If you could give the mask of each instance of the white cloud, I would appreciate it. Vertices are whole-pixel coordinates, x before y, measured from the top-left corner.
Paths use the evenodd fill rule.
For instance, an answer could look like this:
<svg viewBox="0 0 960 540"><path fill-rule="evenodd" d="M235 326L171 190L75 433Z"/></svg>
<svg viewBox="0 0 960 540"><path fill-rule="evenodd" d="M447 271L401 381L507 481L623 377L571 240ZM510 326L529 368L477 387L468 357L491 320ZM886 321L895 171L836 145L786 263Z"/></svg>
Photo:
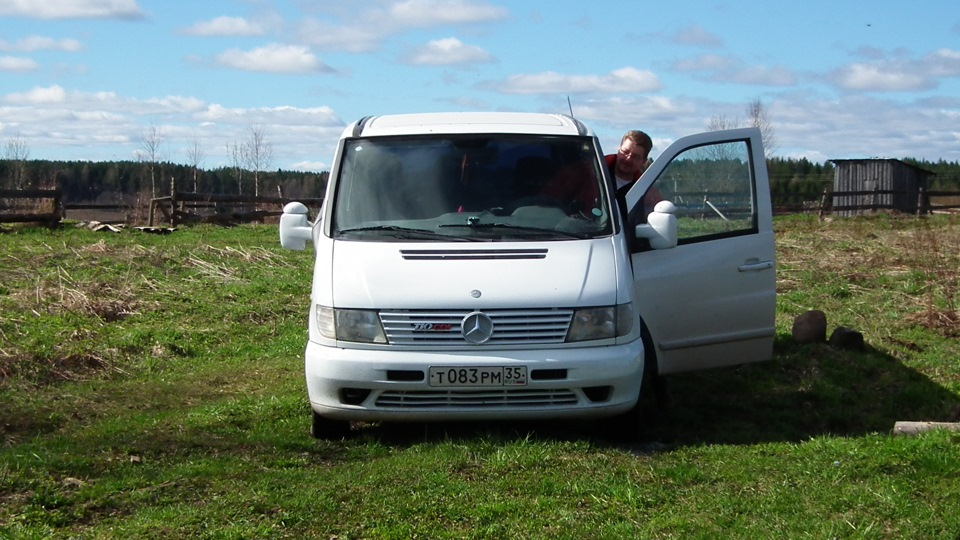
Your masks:
<svg viewBox="0 0 960 540"><path fill-rule="evenodd" d="M922 62L924 69L933 76L942 77L960 77L960 51L956 51L949 49L941 48L925 56Z"/></svg>
<svg viewBox="0 0 960 540"><path fill-rule="evenodd" d="M695 25L680 30L671 36L671 41L677 44L711 48L716 48L722 46L722 40L699 25Z"/></svg>
<svg viewBox="0 0 960 540"><path fill-rule="evenodd" d="M706 54L691 58L685 59L675 62L672 67L677 71L686 72L709 71L723 70L728 69L731 65L731 61L727 58L720 55L710 54Z"/></svg>
<svg viewBox="0 0 960 540"><path fill-rule="evenodd" d="M321 61L305 46L293 45L286 45L274 43L247 51L236 49L231 49L216 56L216 61L227 67L249 71L272 73L296 73L329 72L334 70Z"/></svg>
<svg viewBox="0 0 960 540"><path fill-rule="evenodd" d="M67 94L64 88L58 85L54 85L49 87L36 87L29 91L21 93L12 93L2 98L3 102L19 105L38 105L56 103L62 103L66 100Z"/></svg>
<svg viewBox="0 0 960 540"><path fill-rule="evenodd" d="M316 172L329 171L330 167L328 163L317 161L300 161L291 164L288 169L295 171L301 171Z"/></svg>
<svg viewBox="0 0 960 540"><path fill-rule="evenodd" d="M960 132L956 127L960 121L956 99L938 99L904 103L895 99L883 99L851 94L835 98L797 91L763 96L778 143L777 154L821 162L827 159L882 157L960 160ZM672 141L682 136L706 130L711 115L724 114L731 118L743 118L747 103L659 96L609 97L585 100L573 99L574 114L596 130L604 147L617 144L626 129L643 129L655 139L654 158Z"/></svg>
<svg viewBox="0 0 960 540"><path fill-rule="evenodd" d="M394 35L415 29L443 26L475 24L494 22L506 19L510 13L503 8L482 2L467 0L402 0L391 2L381 2L389 5L385 7L374 7L358 10L329 9L334 12L329 19L308 18L301 23L298 33L298 40L320 49L362 53L374 51L387 39Z"/></svg>
<svg viewBox="0 0 960 540"><path fill-rule="evenodd" d="M834 70L827 75L826 79L837 87L845 90L883 92L904 92L930 90L940 85L940 79L960 77L960 52L942 47L919 58L910 57L898 50L886 56L880 51L874 51L869 57L872 61L851 64Z"/></svg>
<svg viewBox="0 0 960 540"><path fill-rule="evenodd" d="M797 80L793 72L785 68L777 66L772 67L760 66L746 66L725 74L721 73L715 74L714 80L721 82L761 86L792 86L796 84Z"/></svg>
<svg viewBox="0 0 960 540"><path fill-rule="evenodd" d="M158 98L151 98L140 100L130 100L125 108L125 112L141 115L158 115L162 116L188 114L195 114L207 109L207 103L197 98L180 96L165 96Z"/></svg>
<svg viewBox="0 0 960 540"><path fill-rule="evenodd" d="M277 156L281 167L297 170L329 170L326 165L315 160L319 156L331 156L345 124L330 107L301 108L288 106L250 108L228 108L218 104L211 104L205 109L191 115L183 121L193 126L199 126L206 139L231 142L245 139L249 134L249 126L256 125L263 127L275 149L282 149L282 155ZM224 147L220 144L211 154L225 164L228 160L225 154L219 159L215 154Z"/></svg>
<svg viewBox="0 0 960 540"><path fill-rule="evenodd" d="M87 118L93 118L116 114L188 114L206 110L206 103L196 98L179 96L168 96L144 99L125 98L114 92L103 91L91 92L69 91L58 85L53 85L48 87L37 87L25 92L13 93L0 97L0 103L18 106L35 107L39 110L49 110L62 107L79 115L93 115Z"/></svg>
<svg viewBox="0 0 960 540"><path fill-rule="evenodd" d="M301 108L289 106L250 108L229 108L188 96L168 96L140 99L111 92L85 92L54 86L37 87L25 92L0 95L0 133L22 132L24 138L39 156L56 149L57 154L49 156L58 160L67 147L74 159L92 160L133 159L144 126L156 125L161 127L168 143L176 147L200 137L207 147L208 167L225 166L229 161L224 150L226 143L246 139L250 125L262 125L275 148L284 150L277 157L278 166L288 168L295 162L297 170L325 170L325 165L316 158L331 156L344 123L330 107ZM187 163L186 156L172 155L170 159Z"/></svg>
<svg viewBox="0 0 960 540"><path fill-rule="evenodd" d="M38 67L37 63L34 60L27 58L8 56L2 56L0 59L0 71L13 72L22 72L35 71Z"/></svg>
<svg viewBox="0 0 960 540"><path fill-rule="evenodd" d="M493 61L491 55L479 47L465 44L458 39L451 37L432 41L412 53L408 58L409 63L420 65L452 65L486 63Z"/></svg>
<svg viewBox="0 0 960 540"><path fill-rule="evenodd" d="M130 19L143 17L144 13L137 4L136 0L0 0L0 15L7 15L46 19L99 18L107 18Z"/></svg>
<svg viewBox="0 0 960 540"><path fill-rule="evenodd" d="M202 111L198 111L194 116L196 120L203 122L247 125L252 123L266 125L284 125L288 126L307 125L322 127L342 127L343 123L330 107L300 108L288 106L253 108L227 108L217 104L211 104Z"/></svg>
<svg viewBox="0 0 960 540"><path fill-rule="evenodd" d="M778 101L771 107L770 114L779 141L804 153L812 149L829 149L830 154L825 159L872 157L916 157L928 155L932 147L922 148L907 144L904 133L922 133L939 129L936 124L945 124L941 119L932 121L927 116L930 111L920 107L906 106L886 100L853 96L835 99L803 95L789 95ZM895 133L888 126L899 126Z"/></svg>
<svg viewBox="0 0 960 540"><path fill-rule="evenodd" d="M706 54L695 57L679 60L672 65L672 69L679 72L690 73L700 73L701 77L715 82L764 86L791 86L797 84L797 79L794 73L786 68L778 66L770 67L761 65L745 66L736 58L712 54Z"/></svg>
<svg viewBox="0 0 960 540"><path fill-rule="evenodd" d="M853 64L837 70L830 75L830 79L839 87L846 90L890 92L923 90L932 88L936 85L935 81L921 74L911 72L900 69L893 65L873 64Z"/></svg>
<svg viewBox="0 0 960 540"><path fill-rule="evenodd" d="M672 122L678 126L673 131L685 134L703 130L700 128L693 128L691 123L686 127L682 124L695 122L697 117L697 104L689 100L679 100L661 96L644 96L630 97L612 96L584 101L572 100L572 106L575 116L591 123L614 125L621 129L648 129L644 126ZM649 132L651 136L657 137L657 133Z"/></svg>
<svg viewBox="0 0 960 540"><path fill-rule="evenodd" d="M0 39L0 51L21 52L31 52L45 50L57 50L69 52L76 52L83 49L83 45L78 41L74 39L56 39L40 36L32 35L12 42Z"/></svg>
<svg viewBox="0 0 960 540"><path fill-rule="evenodd" d="M252 22L240 17L221 16L208 21L204 21L198 22L193 25L182 30L181 33L189 35L200 36L230 36L247 37L264 35L265 31L264 27L258 23Z"/></svg>
<svg viewBox="0 0 960 540"><path fill-rule="evenodd" d="M484 3L467 0L404 0L394 4L390 7L387 15L391 21L404 26L426 27L440 25L459 24L495 21L505 19L509 13L503 8Z"/></svg>
<svg viewBox="0 0 960 540"><path fill-rule="evenodd" d="M382 27L375 27L360 25L329 23L312 18L306 20L301 26L298 32L298 39L302 42L323 50L345 51L352 53L364 53L374 51L388 34Z"/></svg>
<svg viewBox="0 0 960 540"><path fill-rule="evenodd" d="M660 80L650 71L628 67L624 67L603 75L567 75L554 72L545 72L534 74L513 75L501 82L494 82L485 84L491 89L508 94L543 94L554 95L563 94L645 92L661 89Z"/></svg>

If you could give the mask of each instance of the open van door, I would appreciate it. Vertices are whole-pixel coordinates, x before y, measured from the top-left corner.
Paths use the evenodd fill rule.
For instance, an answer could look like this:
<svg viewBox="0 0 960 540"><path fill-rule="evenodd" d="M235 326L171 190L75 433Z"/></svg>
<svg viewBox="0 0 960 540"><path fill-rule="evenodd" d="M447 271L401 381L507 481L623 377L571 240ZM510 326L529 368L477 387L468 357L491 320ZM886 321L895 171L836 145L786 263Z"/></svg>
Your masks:
<svg viewBox="0 0 960 540"><path fill-rule="evenodd" d="M772 214L766 165L759 129L750 128L704 133L682 138L665 150L626 195L627 225L635 284L636 305L650 333L660 374L665 374L771 359L775 328L775 268ZM660 203L648 217L647 212L659 199L673 204Z"/></svg>

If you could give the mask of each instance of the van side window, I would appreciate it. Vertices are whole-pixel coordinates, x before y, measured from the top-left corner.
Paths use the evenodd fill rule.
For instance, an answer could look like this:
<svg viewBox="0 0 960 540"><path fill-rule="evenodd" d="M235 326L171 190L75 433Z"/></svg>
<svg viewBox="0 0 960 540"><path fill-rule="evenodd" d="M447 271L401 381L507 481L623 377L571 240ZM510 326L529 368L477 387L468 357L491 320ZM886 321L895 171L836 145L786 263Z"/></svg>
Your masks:
<svg viewBox="0 0 960 540"><path fill-rule="evenodd" d="M678 244L686 244L731 236L756 233L758 229L753 174L750 159L750 149L746 140L713 144L692 148L676 156L648 191L645 199L654 195L659 199L673 202L677 208Z"/></svg>

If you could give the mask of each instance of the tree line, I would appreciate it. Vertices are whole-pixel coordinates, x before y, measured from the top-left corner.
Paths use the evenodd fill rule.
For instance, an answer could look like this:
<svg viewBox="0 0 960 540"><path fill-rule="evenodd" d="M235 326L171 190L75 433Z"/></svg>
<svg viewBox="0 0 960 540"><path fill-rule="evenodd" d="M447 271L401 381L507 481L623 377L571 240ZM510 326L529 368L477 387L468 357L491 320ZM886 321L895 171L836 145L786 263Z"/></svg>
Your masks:
<svg viewBox="0 0 960 540"><path fill-rule="evenodd" d="M0 159L0 189L61 188L66 201L76 202L93 201L107 197L141 196L146 198L169 195L172 186L179 192L260 195L308 198L323 197L329 173L282 170L259 172L231 166L207 170L188 165L167 162L153 163L134 161L117 161L103 162ZM834 185L834 165L830 162L816 163L805 159L775 157L767 159L771 193L776 196L791 196L799 201L816 199L827 187ZM930 180L930 191L960 190L960 162L930 161L906 158L904 162L934 173Z"/></svg>
<svg viewBox="0 0 960 540"><path fill-rule="evenodd" d="M192 166L168 162L117 161L101 162L34 160L24 161L0 159L0 189L59 188L67 202L106 201L102 199L137 197L144 199L169 195L172 189L181 192L281 196L295 198L322 197L329 173L282 170L254 172L240 167L224 167L208 170Z"/></svg>

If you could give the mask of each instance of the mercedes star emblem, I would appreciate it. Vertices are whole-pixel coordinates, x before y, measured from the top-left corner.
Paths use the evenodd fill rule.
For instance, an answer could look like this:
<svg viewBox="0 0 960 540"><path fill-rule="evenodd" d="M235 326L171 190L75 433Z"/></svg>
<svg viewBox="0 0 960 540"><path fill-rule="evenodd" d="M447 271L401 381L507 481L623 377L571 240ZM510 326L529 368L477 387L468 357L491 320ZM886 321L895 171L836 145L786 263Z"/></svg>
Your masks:
<svg viewBox="0 0 960 540"><path fill-rule="evenodd" d="M494 328L493 322L489 316L481 312L472 312L465 316L461 324L462 335L467 342L474 344L481 344L486 342L491 338Z"/></svg>

